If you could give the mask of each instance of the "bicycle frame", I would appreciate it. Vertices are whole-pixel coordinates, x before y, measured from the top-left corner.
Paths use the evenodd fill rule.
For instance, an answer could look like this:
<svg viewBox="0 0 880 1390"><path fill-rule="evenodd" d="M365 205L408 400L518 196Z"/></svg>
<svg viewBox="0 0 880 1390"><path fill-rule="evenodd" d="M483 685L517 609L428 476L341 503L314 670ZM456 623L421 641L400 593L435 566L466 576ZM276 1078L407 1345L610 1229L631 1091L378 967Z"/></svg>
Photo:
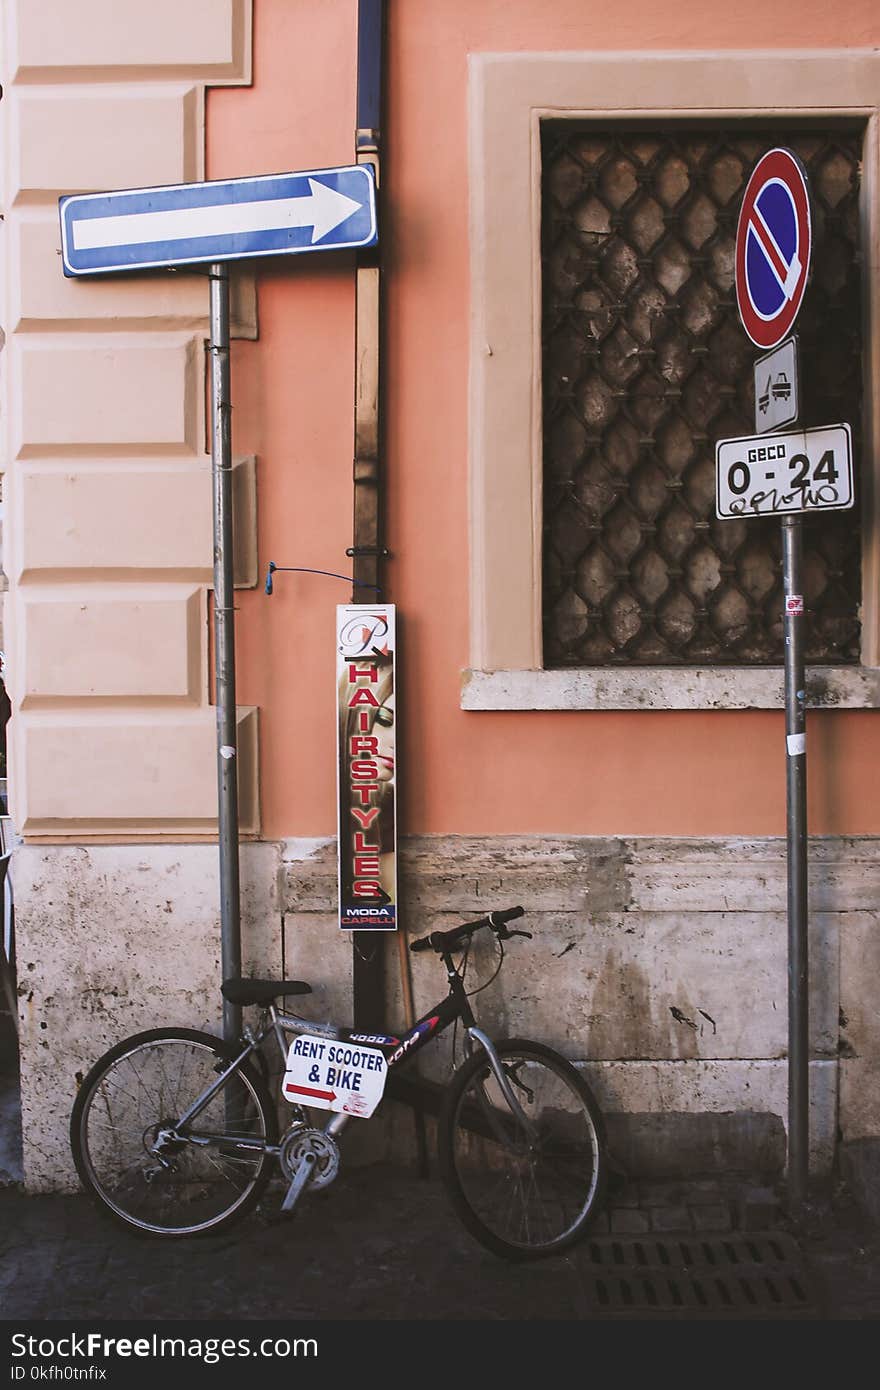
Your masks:
<svg viewBox="0 0 880 1390"><path fill-rule="evenodd" d="M430 1009L401 1037L385 1033L367 1033L282 1012L273 1003L268 1006L265 1018L256 1033L249 1029L244 1030L245 1047L207 1090L200 1095L180 1118L174 1128L179 1133L185 1130L251 1054L259 1050L270 1035L274 1035L283 1065L286 1056L288 1035L300 1032L331 1036L336 1040L380 1047L385 1052L389 1071L406 1061L458 1020L465 1025L468 1048L475 1043L483 1048L505 1099L530 1138L534 1137L532 1124L521 1108L491 1040L477 1025L464 985L449 953L440 952L449 984L449 994ZM281 1148L262 1139L242 1136L234 1140L236 1147L278 1155ZM334 1138L344 1130L352 1117L342 1113L333 1113L322 1131ZM198 1135L189 1136L195 1143L229 1142L229 1136Z"/></svg>
<svg viewBox="0 0 880 1390"><path fill-rule="evenodd" d="M285 980L228 980L222 997L249 1008L249 1022L233 1045L202 1029L160 1027L123 1039L94 1063L76 1094L70 1121L71 1151L82 1185L108 1215L139 1232L179 1238L221 1229L256 1208L275 1177L285 1184L279 1215L289 1215L306 1191L320 1192L334 1182L343 1167L349 1121L375 1115L382 1101L405 1104L436 1118L436 1148L440 1175L456 1213L473 1236L494 1254L513 1259L532 1258L566 1248L586 1229L604 1187L607 1158L601 1112L579 1069L552 1048L524 1037L492 1039L477 1024L466 987L468 945L477 931L490 928L498 940L531 933L507 930L524 909L514 907L414 939L409 949L439 955L447 974L447 994L401 1032L361 1030L308 1016L316 1000L299 1001L309 986ZM424 1047L461 1021L463 1046L444 1047L442 1075L407 1064Z"/></svg>

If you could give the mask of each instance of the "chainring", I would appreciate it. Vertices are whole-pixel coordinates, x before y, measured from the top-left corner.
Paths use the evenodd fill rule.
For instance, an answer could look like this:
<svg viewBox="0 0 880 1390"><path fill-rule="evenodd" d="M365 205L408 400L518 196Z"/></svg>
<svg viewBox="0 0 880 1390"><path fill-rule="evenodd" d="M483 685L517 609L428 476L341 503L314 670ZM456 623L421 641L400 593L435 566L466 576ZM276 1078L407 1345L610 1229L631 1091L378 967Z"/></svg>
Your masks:
<svg viewBox="0 0 880 1390"><path fill-rule="evenodd" d="M282 1170L289 1183L293 1180L301 1160L306 1153L311 1153L316 1158L309 1185L309 1189L320 1189L332 1183L339 1171L340 1155L338 1146L332 1138L316 1128L296 1124L288 1130L281 1142L279 1157Z"/></svg>

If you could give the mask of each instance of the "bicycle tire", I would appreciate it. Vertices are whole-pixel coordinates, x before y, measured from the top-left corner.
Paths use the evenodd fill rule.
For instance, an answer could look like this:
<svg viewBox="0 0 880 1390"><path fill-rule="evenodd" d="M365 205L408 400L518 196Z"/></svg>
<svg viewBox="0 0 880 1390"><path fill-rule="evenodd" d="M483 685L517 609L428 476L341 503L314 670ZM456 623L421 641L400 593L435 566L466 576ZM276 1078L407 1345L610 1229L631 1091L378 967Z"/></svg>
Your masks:
<svg viewBox="0 0 880 1390"><path fill-rule="evenodd" d="M469 1232L492 1253L513 1261L540 1258L563 1251L586 1232L603 1199L607 1164L605 1130L601 1113L586 1081L566 1059L545 1045L520 1038L496 1043L496 1050L517 1098L535 1129L531 1140L504 1097L482 1047L456 1071L446 1092L437 1134L442 1177L454 1209Z"/></svg>
<svg viewBox="0 0 880 1390"><path fill-rule="evenodd" d="M271 1177L272 1155L234 1148L236 1138L259 1138L271 1143L277 1140L277 1115L262 1077L242 1064L186 1131L203 1137L209 1131L214 1137L210 1143L174 1142L163 1165L149 1149L161 1127L173 1124L241 1050L210 1034L182 1027L148 1030L119 1042L97 1061L82 1082L71 1113L70 1140L75 1167L83 1187L100 1209L118 1222L145 1235L177 1238L218 1232L253 1209Z"/></svg>

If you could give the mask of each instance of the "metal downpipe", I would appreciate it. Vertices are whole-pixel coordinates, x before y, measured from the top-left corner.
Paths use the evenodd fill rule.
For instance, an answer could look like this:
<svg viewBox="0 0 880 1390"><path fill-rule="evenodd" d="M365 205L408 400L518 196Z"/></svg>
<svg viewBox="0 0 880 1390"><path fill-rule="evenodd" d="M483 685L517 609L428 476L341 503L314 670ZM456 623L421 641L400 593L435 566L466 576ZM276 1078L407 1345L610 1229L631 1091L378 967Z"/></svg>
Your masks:
<svg viewBox="0 0 880 1390"><path fill-rule="evenodd" d="M237 730L235 664L232 487L229 307L229 269L225 263L212 263L209 270L210 292L211 435L212 447L214 593L214 643L217 734L218 832L220 868L221 966L222 979L241 977L241 956L238 797L237 788ZM241 1034L242 1008L223 1000L223 1038L235 1042Z"/></svg>

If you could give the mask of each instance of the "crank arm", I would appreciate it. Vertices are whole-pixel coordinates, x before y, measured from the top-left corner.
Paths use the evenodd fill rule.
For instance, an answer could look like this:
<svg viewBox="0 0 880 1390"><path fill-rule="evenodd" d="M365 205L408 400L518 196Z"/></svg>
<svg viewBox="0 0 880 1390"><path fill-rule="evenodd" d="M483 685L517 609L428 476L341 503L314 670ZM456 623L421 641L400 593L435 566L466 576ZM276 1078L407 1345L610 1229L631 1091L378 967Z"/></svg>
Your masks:
<svg viewBox="0 0 880 1390"><path fill-rule="evenodd" d="M296 1172L282 1204L281 1210L286 1213L292 1210L310 1179L313 1172L316 1160L315 1155L311 1153L305 1153L299 1163Z"/></svg>

